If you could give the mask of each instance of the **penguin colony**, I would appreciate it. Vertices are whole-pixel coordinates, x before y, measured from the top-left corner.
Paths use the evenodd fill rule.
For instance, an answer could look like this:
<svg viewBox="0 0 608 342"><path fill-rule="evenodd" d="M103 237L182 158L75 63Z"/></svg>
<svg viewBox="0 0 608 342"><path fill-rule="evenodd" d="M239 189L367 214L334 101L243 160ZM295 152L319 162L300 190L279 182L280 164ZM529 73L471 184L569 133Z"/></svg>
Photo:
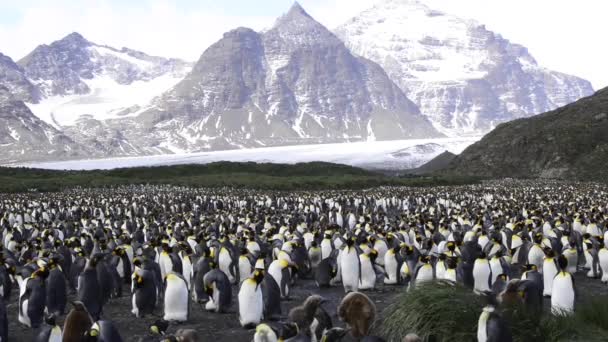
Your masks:
<svg viewBox="0 0 608 342"><path fill-rule="evenodd" d="M608 284L608 190L600 185L547 182L502 181L470 186L425 188L380 188L366 191L268 192L225 189L215 190L162 186L128 186L111 189L77 189L60 193L0 195L0 226L2 233L0 260L0 341L8 341L8 321L16 320L35 331L35 341L122 341L121 333L104 311L116 298L130 297L132 319L158 318L141 341L197 341L197 331L182 328L170 336L168 326L188 322L194 309L216 314L235 315L242 328L251 329L252 341L340 341L346 336L365 341L381 341L369 335L376 318L376 306L363 292L374 290L379 284L409 289L436 280L459 283L492 300L479 316L478 341L509 341L509 329L497 310L505 303L518 302L543 311L543 302L548 300L551 314L567 314L576 310L575 272ZM280 304L291 299L292 289L308 278L313 280L322 294L324 288L341 287L346 295L335 311L326 309L327 298L314 294L286 313ZM8 318L6 305L16 301L18 316ZM334 326L336 314L344 328ZM407 340L416 340L416 335L408 335Z"/></svg>

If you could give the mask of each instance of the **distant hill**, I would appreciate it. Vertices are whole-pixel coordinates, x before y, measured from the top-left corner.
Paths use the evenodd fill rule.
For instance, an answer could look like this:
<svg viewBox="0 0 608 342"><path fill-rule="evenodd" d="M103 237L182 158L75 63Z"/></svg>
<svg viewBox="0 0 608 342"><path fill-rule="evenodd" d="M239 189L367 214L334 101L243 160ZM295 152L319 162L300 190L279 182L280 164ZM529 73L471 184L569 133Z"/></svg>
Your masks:
<svg viewBox="0 0 608 342"><path fill-rule="evenodd" d="M463 153L453 160L443 172L460 175L478 176L486 178L515 177L532 177L586 180L608 180L608 88L604 88L593 95L561 108L539 115L502 124L476 143L467 148Z"/></svg>
<svg viewBox="0 0 608 342"><path fill-rule="evenodd" d="M408 171L409 173L417 175L429 174L446 169L449 165L457 156L457 155L448 151L445 151L439 155L428 162L417 168Z"/></svg>
<svg viewBox="0 0 608 342"><path fill-rule="evenodd" d="M249 189L276 190L316 190L339 189L363 189L381 186L419 186L472 183L475 179L432 176L405 178L393 177L345 165L320 162L302 163L293 165L265 163L253 163L217 162L203 165L189 165L131 168L108 170L82 171L61 171L21 168L0 168L0 192L55 191L77 187L103 187L120 185L159 184L213 188L227 187Z"/></svg>

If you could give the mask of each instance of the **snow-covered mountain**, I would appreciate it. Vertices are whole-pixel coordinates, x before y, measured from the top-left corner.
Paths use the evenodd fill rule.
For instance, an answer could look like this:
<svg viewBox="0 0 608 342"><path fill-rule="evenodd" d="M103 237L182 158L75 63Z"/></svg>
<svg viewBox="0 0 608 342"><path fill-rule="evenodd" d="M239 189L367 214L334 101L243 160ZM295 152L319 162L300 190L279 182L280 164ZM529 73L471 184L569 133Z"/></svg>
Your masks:
<svg viewBox="0 0 608 342"><path fill-rule="evenodd" d="M428 7L422 0L383 0L379 4L351 19L336 29L336 33L353 52L379 63L410 99L414 101L439 130L450 135L484 132L488 131L499 123L544 112L567 104L593 93L592 84L579 78L546 69L539 65L525 47L510 42L477 22L456 17Z"/></svg>
<svg viewBox="0 0 608 342"><path fill-rule="evenodd" d="M0 84L0 164L9 164L19 161L52 160L76 158L81 158L85 156L98 157L102 156L95 151L89 150L78 144L61 132L41 120L32 113L22 100L20 95L15 95L6 87Z"/></svg>
<svg viewBox="0 0 608 342"><path fill-rule="evenodd" d="M169 152L197 151L290 144L434 137L441 136L418 109L389 78L379 65L364 58L354 56L335 35L311 17L297 2L286 14L279 18L271 29L259 33L246 28L239 28L225 34L222 39L207 49L185 79L155 101L155 107L132 119L135 132L144 132L136 145L157 146Z"/></svg>
<svg viewBox="0 0 608 342"><path fill-rule="evenodd" d="M49 45L39 46L18 62L28 80L36 86L40 93L39 101L29 101L28 106L42 120L58 128L73 125L81 118L92 118L100 120L135 115L144 110L153 98L169 89L183 78L192 66L181 60L150 56L144 53L125 48L119 50L111 47L100 45L90 42L77 33L73 33Z"/></svg>

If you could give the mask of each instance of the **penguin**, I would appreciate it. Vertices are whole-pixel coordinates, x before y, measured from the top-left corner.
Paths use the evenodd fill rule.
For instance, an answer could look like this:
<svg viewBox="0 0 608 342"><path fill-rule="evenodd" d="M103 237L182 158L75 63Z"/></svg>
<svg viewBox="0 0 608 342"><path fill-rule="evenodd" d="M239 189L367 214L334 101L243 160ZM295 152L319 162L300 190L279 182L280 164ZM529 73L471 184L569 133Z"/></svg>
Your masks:
<svg viewBox="0 0 608 342"><path fill-rule="evenodd" d="M166 320L159 319L149 326L148 335L149 336L140 338L139 342L158 342L165 335L167 330L169 326L169 322L165 321Z"/></svg>
<svg viewBox="0 0 608 342"><path fill-rule="evenodd" d="M320 262L314 270L314 277L316 284L319 288L325 288L331 286L331 280L337 276L338 270L336 258L332 256L324 259Z"/></svg>
<svg viewBox="0 0 608 342"><path fill-rule="evenodd" d="M574 277L567 271L568 265L568 259L563 255L558 256L558 265L560 270L553 280L551 298L551 313L558 315L565 315L573 313L576 299Z"/></svg>
<svg viewBox="0 0 608 342"><path fill-rule="evenodd" d="M34 342L62 342L63 336L61 328L56 323L56 318L53 313L46 318L45 323L46 323L37 333L36 337L34 338Z"/></svg>
<svg viewBox="0 0 608 342"><path fill-rule="evenodd" d="M566 248L565 248L562 254L566 257L568 261L568 265L566 271L574 275L577 271L578 261L578 252L576 248L571 245L570 245Z"/></svg>
<svg viewBox="0 0 608 342"><path fill-rule="evenodd" d="M445 262L447 258L447 254L441 253L438 258L435 264L435 277L438 279L444 279L445 274L446 270L446 264Z"/></svg>
<svg viewBox="0 0 608 342"><path fill-rule="evenodd" d="M98 279L97 266L100 256L96 255L89 259L85 268L78 278L78 285L77 287L78 291L77 295L78 301L83 303L86 307L88 312L94 320L99 318L101 314L103 305L102 293L101 286Z"/></svg>
<svg viewBox="0 0 608 342"><path fill-rule="evenodd" d="M278 337L276 332L266 324L259 324L256 328L255 334L254 335L253 342L278 342L279 337Z"/></svg>
<svg viewBox="0 0 608 342"><path fill-rule="evenodd" d="M237 261L233 254L232 249L229 249L228 245L225 242L220 248L216 258L216 262L220 270L224 272L228 277L231 284L234 284L238 282L238 273L236 269L238 264L238 259Z"/></svg>
<svg viewBox="0 0 608 342"><path fill-rule="evenodd" d="M477 294L491 291L491 280L492 274L490 265L483 252L474 262L473 270L474 286L474 290Z"/></svg>
<svg viewBox="0 0 608 342"><path fill-rule="evenodd" d="M277 259L270 264L268 268L268 274L273 277L277 284L278 284L281 291L281 297L284 299L290 298L289 297L291 282L291 273L290 268L291 264L287 260L283 259Z"/></svg>
<svg viewBox="0 0 608 342"><path fill-rule="evenodd" d="M326 302L324 298L318 295L312 295L307 298L301 305L293 308L289 311L288 316L289 320L297 325L299 329L301 335L308 337L309 339L314 336L316 336L314 331L311 330L311 326L313 323L317 310L322 304Z"/></svg>
<svg viewBox="0 0 608 342"><path fill-rule="evenodd" d="M244 281L251 277L253 273L253 268L254 266L252 262L252 258L247 248L241 248L241 254L239 257L238 265L239 275L239 280Z"/></svg>
<svg viewBox="0 0 608 342"><path fill-rule="evenodd" d="M504 291L507 286L509 279L507 275L505 274L499 274L492 285L491 291L494 295L498 296L500 293Z"/></svg>
<svg viewBox="0 0 608 342"><path fill-rule="evenodd" d="M546 256L543 263L543 296L548 297L552 295L553 282L556 276L559 272L557 261L555 258L555 254L552 249L547 248L545 252L546 252Z"/></svg>
<svg viewBox="0 0 608 342"><path fill-rule="evenodd" d="M599 250L598 255L598 260L600 268L602 272L601 282L604 283L608 283L608 248L605 246Z"/></svg>
<svg viewBox="0 0 608 342"><path fill-rule="evenodd" d="M322 248L318 246L318 245L317 241L313 241L312 240L311 245L308 249L308 256L311 263L312 268L315 269L323 259L322 254Z"/></svg>
<svg viewBox="0 0 608 342"><path fill-rule="evenodd" d="M537 269L541 274L543 271L543 261L545 256L545 252L541 246L542 241L543 243L543 235L540 233L538 233L533 236L534 244L530 248L528 252L527 264L532 264L536 265Z"/></svg>
<svg viewBox="0 0 608 342"><path fill-rule="evenodd" d="M203 281L206 293L209 298L208 302L206 304L205 309L209 311L214 311L218 313L225 312L232 302L232 290L230 281L227 275L222 271L216 268L207 273L204 277Z"/></svg>
<svg viewBox="0 0 608 342"><path fill-rule="evenodd" d="M345 337L348 332L348 330L338 327L334 327L324 332L321 341L324 342L337 342L341 341Z"/></svg>
<svg viewBox="0 0 608 342"><path fill-rule="evenodd" d="M153 272L137 267L132 276L132 313L138 318L142 318L152 314L156 306L156 297L157 293Z"/></svg>
<svg viewBox="0 0 608 342"><path fill-rule="evenodd" d="M87 331L84 336L83 342L123 342L123 340L119 333L117 329L111 321L102 320L94 323Z"/></svg>
<svg viewBox="0 0 608 342"><path fill-rule="evenodd" d="M47 312L51 314L62 315L65 313L65 308L67 304L67 281L64 274L59 265L57 257L52 257L49 261L48 267L49 269L49 274L46 280L46 304Z"/></svg>
<svg viewBox="0 0 608 342"><path fill-rule="evenodd" d="M395 248L388 249L384 256L384 265L385 271L384 284L389 285L393 285L401 283L400 274L400 268L403 263L403 259L400 252L401 248L405 246L405 244L401 245L397 245Z"/></svg>
<svg viewBox="0 0 608 342"><path fill-rule="evenodd" d="M263 323L257 326L255 332L253 342L269 342L288 341L292 341L300 332L298 327L296 323L291 322L287 323L281 323L273 324Z"/></svg>
<svg viewBox="0 0 608 342"><path fill-rule="evenodd" d="M413 278L414 278L414 282L415 286L423 285L423 284L431 282L434 280L434 271L433 266L431 263L431 258L428 256L420 256L420 264L417 268Z"/></svg>
<svg viewBox="0 0 608 342"><path fill-rule="evenodd" d="M361 275L361 268L359 254L356 247L354 245L356 238L352 237L346 240L346 244L340 252L340 265L341 277L344 289L346 293L353 291L354 292L358 291Z"/></svg>
<svg viewBox="0 0 608 342"><path fill-rule="evenodd" d="M167 275L174 270L173 260L170 255L171 251L171 247L169 246L168 242L164 241L161 245L161 251L158 257L158 263L160 267L162 279L165 279Z"/></svg>
<svg viewBox="0 0 608 342"><path fill-rule="evenodd" d="M189 315L189 294L186 280L184 279L182 275L175 272L169 272L165 278L164 305L164 312L163 319L167 321L187 322Z"/></svg>
<svg viewBox="0 0 608 342"><path fill-rule="evenodd" d="M214 261L211 259L209 250L206 250L204 256L198 259L194 265L192 297L194 302L199 303L207 302L208 298L206 294L204 286L204 277L215 265Z"/></svg>
<svg viewBox="0 0 608 342"><path fill-rule="evenodd" d="M458 257L448 257L445 262L446 266L446 270L445 271L442 279L439 280L445 280L455 284L455 283L459 282L457 269L458 265Z"/></svg>
<svg viewBox="0 0 608 342"><path fill-rule="evenodd" d="M327 312L323 306L323 303L326 303L326 301L322 301L321 305L318 306L316 311L314 317L313 321L311 325L312 339L319 341L323 338L323 333L328 330L333 328L333 324L332 319L328 312Z"/></svg>
<svg viewBox="0 0 608 342"><path fill-rule="evenodd" d="M375 321L377 312L375 304L371 301L369 297L362 293L358 292L350 292L341 301L337 309L339 319L347 324L350 330L351 335L356 339L360 339L365 336L369 335L370 329Z"/></svg>
<svg viewBox="0 0 608 342"><path fill-rule="evenodd" d="M280 289L273 277L269 276L264 276L261 285L264 304L264 310L263 315L266 320L277 320L281 317L282 313L281 306L281 294ZM263 268L256 271L263 272Z"/></svg>
<svg viewBox="0 0 608 342"><path fill-rule="evenodd" d="M375 263L378 256L378 252L373 249L369 249L366 253L362 253L359 257L360 261L360 269L361 275L358 290L372 290L375 288L376 278Z"/></svg>
<svg viewBox="0 0 608 342"><path fill-rule="evenodd" d="M90 315L88 312L84 303L76 301L71 303L73 307L68 314L65 319L63 329L63 342L80 342L86 331L90 328L93 323Z"/></svg>
<svg viewBox="0 0 608 342"><path fill-rule="evenodd" d="M48 269L43 266L32 274L25 282L24 290L19 299L19 322L27 326L35 329L39 327L43 322L46 297L45 281L48 275Z"/></svg>
<svg viewBox="0 0 608 342"><path fill-rule="evenodd" d="M513 339L510 328L505 320L496 312L496 307L489 305L483 309L478 321L477 338L477 342L511 342Z"/></svg>
<svg viewBox="0 0 608 342"><path fill-rule="evenodd" d="M6 304L4 299L1 295L0 298L0 341L8 341L8 335L9 331L8 322L8 318Z"/></svg>
<svg viewBox="0 0 608 342"><path fill-rule="evenodd" d="M261 284L265 275L262 270L255 270L252 277L245 279L242 283L238 294L239 316L240 325L246 329L253 329L260 323L263 318L264 312L264 299Z"/></svg>
<svg viewBox="0 0 608 342"><path fill-rule="evenodd" d="M494 283L498 275L503 274L510 278L510 266L503 256L501 250L498 250L492 257L489 262L491 270L491 284Z"/></svg>
<svg viewBox="0 0 608 342"><path fill-rule="evenodd" d="M543 275L539 273L537 269L536 270L536 265L530 264L524 266L524 271L521 278L523 280L531 281L531 282L535 283L539 291L539 294L542 298L544 291L544 282Z"/></svg>

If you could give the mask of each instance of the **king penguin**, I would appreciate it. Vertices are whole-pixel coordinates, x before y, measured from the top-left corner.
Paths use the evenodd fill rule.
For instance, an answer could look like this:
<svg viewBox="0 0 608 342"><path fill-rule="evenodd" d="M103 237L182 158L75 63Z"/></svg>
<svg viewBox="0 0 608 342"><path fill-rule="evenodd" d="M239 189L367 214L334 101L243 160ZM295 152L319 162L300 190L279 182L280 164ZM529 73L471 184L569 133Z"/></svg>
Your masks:
<svg viewBox="0 0 608 342"><path fill-rule="evenodd" d="M555 277L559 271L557 261L555 258L555 253L549 247L545 250L546 254L543 264L543 296L550 297L552 293L553 282Z"/></svg>
<svg viewBox="0 0 608 342"><path fill-rule="evenodd" d="M53 313L46 318L45 323L38 332L33 342L62 342L63 336L61 328L56 323L56 318Z"/></svg>
<svg viewBox="0 0 608 342"><path fill-rule="evenodd" d="M260 323L263 318L264 308L264 300L261 286L264 276L263 270L255 270L252 277L245 279L242 283L238 295L239 315L239 319L242 327L246 329L253 329L256 325Z"/></svg>
<svg viewBox="0 0 608 342"><path fill-rule="evenodd" d="M78 301L82 302L93 319L98 319L102 311L103 302L102 301L102 293L97 273L96 266L99 260L99 256L95 255L89 259L85 268L78 278Z"/></svg>
<svg viewBox="0 0 608 342"><path fill-rule="evenodd" d="M117 329L112 322L103 320L94 323L89 330L85 333L85 337L82 342L123 342L123 340L119 333Z"/></svg>
<svg viewBox="0 0 608 342"><path fill-rule="evenodd" d="M163 319L167 321L171 321L184 322L188 320L189 312L189 296L187 283L183 276L174 272L172 272L167 274L165 281L164 304L164 314Z"/></svg>
<svg viewBox="0 0 608 342"><path fill-rule="evenodd" d="M513 339L510 329L506 322L496 311L496 307L489 305L484 308L478 320L477 339L478 342L511 342Z"/></svg>
<svg viewBox="0 0 608 342"><path fill-rule="evenodd" d="M136 267L135 271L132 276L132 313L138 318L153 314L153 312L156 306L156 287L153 273L150 271Z"/></svg>
<svg viewBox="0 0 608 342"><path fill-rule="evenodd" d="M1 295L0 298L0 341L8 341L8 317L6 308L6 304L3 297Z"/></svg>
<svg viewBox="0 0 608 342"><path fill-rule="evenodd" d="M574 279L571 274L567 272L568 262L567 258L563 255L558 256L558 264L560 268L560 271L553 280L551 299L551 309L552 313L560 315L566 314L570 314L574 311L575 297L575 290Z"/></svg>
<svg viewBox="0 0 608 342"><path fill-rule="evenodd" d="M475 292L479 293L483 293L491 290L491 279L492 273L490 265L483 252L475 261L473 268L474 288Z"/></svg>
<svg viewBox="0 0 608 342"><path fill-rule="evenodd" d="M48 268L42 267L35 271L25 282L25 291L21 294L19 302L19 322L20 322L27 326L35 329L39 327L43 322L46 297L45 280L48 275Z"/></svg>
<svg viewBox="0 0 608 342"><path fill-rule="evenodd" d="M273 277L269 276L264 276L261 284L264 303L264 316L265 320L276 320L280 319L282 313L281 306L281 294L280 289ZM255 271L263 272L263 269L259 269Z"/></svg>
<svg viewBox="0 0 608 342"><path fill-rule="evenodd" d="M341 277L344 289L346 293L353 291L354 292L358 291L361 275L361 268L359 254L357 248L354 246L355 240L354 236L347 239L346 244L341 251L340 264Z"/></svg>
<svg viewBox="0 0 608 342"><path fill-rule="evenodd" d="M205 310L219 312L217 313L225 312L232 302L232 290L230 282L227 275L217 268L208 272L204 277L203 281L206 293L208 295L209 299L205 306Z"/></svg>
<svg viewBox="0 0 608 342"><path fill-rule="evenodd" d="M374 249L370 249L365 253L360 254L360 261L361 273L359 287L360 290L373 290L375 287L376 279L377 277L375 269L376 258L378 257L378 252Z"/></svg>

